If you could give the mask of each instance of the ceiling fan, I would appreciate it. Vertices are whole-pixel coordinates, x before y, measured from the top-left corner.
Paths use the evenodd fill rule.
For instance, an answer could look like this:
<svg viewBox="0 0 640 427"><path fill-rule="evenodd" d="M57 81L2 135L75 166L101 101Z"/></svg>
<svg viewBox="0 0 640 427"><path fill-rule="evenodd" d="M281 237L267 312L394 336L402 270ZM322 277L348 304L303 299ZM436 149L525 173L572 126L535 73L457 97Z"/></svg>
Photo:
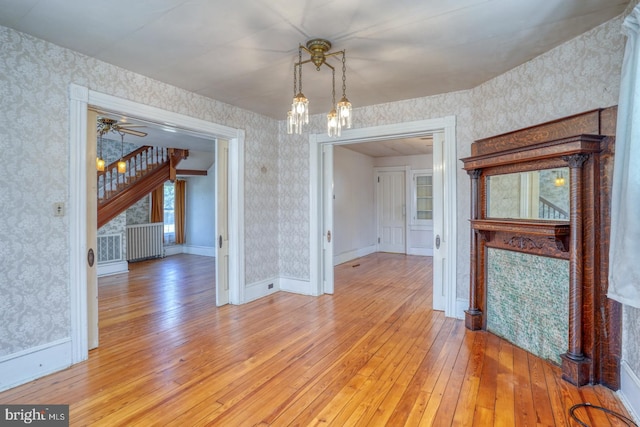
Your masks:
<svg viewBox="0 0 640 427"><path fill-rule="evenodd" d="M144 127L144 125L137 125L124 123L120 123L116 120L111 118L105 117L99 117L97 126L98 134L102 136L103 135L109 132L124 133L140 137L144 137L147 136L147 133L137 130L130 128L135 127Z"/></svg>

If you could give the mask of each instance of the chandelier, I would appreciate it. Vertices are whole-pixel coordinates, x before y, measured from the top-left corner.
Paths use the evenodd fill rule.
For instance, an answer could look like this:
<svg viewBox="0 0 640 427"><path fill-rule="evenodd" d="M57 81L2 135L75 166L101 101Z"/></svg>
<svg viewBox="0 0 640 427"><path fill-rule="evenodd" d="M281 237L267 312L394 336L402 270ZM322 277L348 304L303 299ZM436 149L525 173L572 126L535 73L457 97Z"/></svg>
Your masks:
<svg viewBox="0 0 640 427"><path fill-rule="evenodd" d="M302 92L302 65L311 62L316 66L318 72L323 65L332 70L332 102L331 109L327 116L327 131L329 136L334 137L340 136L342 128L352 128L352 106L346 96L346 67L345 50L333 52L329 52L332 43L324 39L313 39L306 42L306 47L299 44L298 55L298 62L294 64L293 81L293 91L294 95L291 109L287 115L287 134L301 134L303 130L303 125L308 124L309 101ZM335 100L335 68L325 61L328 56L342 56L342 97L337 104ZM309 54L310 58L304 61L302 59L302 50Z"/></svg>

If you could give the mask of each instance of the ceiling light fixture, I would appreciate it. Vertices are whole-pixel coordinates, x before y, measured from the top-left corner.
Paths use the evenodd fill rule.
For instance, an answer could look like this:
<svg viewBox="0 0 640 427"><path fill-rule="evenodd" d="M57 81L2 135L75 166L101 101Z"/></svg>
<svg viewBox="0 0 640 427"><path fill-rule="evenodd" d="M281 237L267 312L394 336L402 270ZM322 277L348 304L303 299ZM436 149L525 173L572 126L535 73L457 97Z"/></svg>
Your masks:
<svg viewBox="0 0 640 427"><path fill-rule="evenodd" d="M105 169L105 161L102 154L103 138L103 133L101 132L99 133L98 146L98 155L96 159L96 167L98 171L103 172Z"/></svg>
<svg viewBox="0 0 640 427"><path fill-rule="evenodd" d="M117 163L117 169L118 173L122 174L126 173L127 169L127 165L123 158L124 156L124 150L123 146L124 142L124 132L120 131L121 141L121 157L119 161Z"/></svg>
<svg viewBox="0 0 640 427"><path fill-rule="evenodd" d="M346 96L346 61L345 50L333 52L329 52L331 48L331 43L324 39L313 39L306 42L306 47L299 44L298 55L298 61L294 65L294 78L293 91L294 95L291 109L287 115L287 134L301 134L303 130L303 125L308 124L309 102L302 92L302 66L307 63L312 62L318 72L323 64L332 70L332 106L327 118L327 130L330 137L340 136L341 128L352 128L352 106ZM338 103L335 102L335 68L326 62L326 57L342 55L342 97ZM310 59L302 61L302 50L310 54Z"/></svg>

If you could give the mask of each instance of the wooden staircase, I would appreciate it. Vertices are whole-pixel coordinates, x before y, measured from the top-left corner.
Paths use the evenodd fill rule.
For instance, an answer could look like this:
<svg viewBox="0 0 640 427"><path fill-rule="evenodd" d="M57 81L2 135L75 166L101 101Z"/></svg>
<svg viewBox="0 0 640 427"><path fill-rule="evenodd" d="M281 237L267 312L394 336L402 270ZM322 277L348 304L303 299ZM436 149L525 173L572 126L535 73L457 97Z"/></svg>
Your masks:
<svg viewBox="0 0 640 427"><path fill-rule="evenodd" d="M158 147L144 146L126 155L123 159L127 166L125 173L117 173L117 162L113 162L102 171L97 172L97 182L98 212L97 217L98 229L104 225L168 180L176 180L176 167L181 160L188 158L188 150Z"/></svg>

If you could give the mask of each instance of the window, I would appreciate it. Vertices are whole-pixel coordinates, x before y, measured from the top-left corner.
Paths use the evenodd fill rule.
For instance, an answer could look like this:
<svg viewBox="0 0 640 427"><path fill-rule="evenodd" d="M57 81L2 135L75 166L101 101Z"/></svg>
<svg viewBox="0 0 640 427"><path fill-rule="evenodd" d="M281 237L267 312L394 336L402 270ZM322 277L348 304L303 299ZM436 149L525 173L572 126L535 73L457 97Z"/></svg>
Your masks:
<svg viewBox="0 0 640 427"><path fill-rule="evenodd" d="M414 191L413 204L413 212L412 219L414 224L425 224L433 220L433 178L431 172L420 172L414 171L413 176Z"/></svg>
<svg viewBox="0 0 640 427"><path fill-rule="evenodd" d="M175 208L174 210L175 191L174 184L170 182L166 182L164 185L164 239L165 243L175 243Z"/></svg>

